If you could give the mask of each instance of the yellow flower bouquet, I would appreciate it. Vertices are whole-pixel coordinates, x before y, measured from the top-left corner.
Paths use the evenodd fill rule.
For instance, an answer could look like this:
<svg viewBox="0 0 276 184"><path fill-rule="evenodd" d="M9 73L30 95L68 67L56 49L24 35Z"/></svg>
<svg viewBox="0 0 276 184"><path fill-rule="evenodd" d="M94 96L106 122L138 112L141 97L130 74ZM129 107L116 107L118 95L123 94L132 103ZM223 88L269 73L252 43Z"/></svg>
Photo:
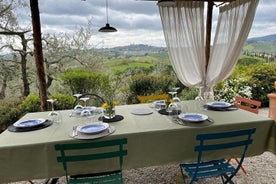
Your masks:
<svg viewBox="0 0 276 184"><path fill-rule="evenodd" d="M119 104L119 102L117 101L108 101L104 103L103 102L102 106L104 110L103 109L104 116L106 119L110 119L114 118L116 114L115 113L115 106Z"/></svg>

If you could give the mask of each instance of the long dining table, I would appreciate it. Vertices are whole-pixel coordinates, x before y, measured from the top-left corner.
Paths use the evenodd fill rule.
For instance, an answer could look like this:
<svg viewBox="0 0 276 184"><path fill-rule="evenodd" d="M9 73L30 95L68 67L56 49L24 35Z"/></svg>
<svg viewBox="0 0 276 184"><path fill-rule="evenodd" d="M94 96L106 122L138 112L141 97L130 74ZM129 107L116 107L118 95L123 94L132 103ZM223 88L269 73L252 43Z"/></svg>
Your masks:
<svg viewBox="0 0 276 184"><path fill-rule="evenodd" d="M120 138L127 138L128 142L126 146L129 154L124 158L123 169L137 168L194 161L196 160L197 155L194 150L194 146L198 144L195 138L197 134L202 133L226 131L256 127L256 132L253 136L253 143L249 148L246 156L252 156L259 155L266 151L270 151L276 153L275 135L276 129L275 123L272 119L254 114L240 109L228 111L216 111L199 108L195 101L183 101L182 104L188 112L198 113L206 115L213 121L198 122L181 125L173 121L171 116L163 115L150 107L150 104L137 104L116 106L116 114L124 117L120 121L108 123L115 128L115 132L107 136L96 139L80 140L69 136L74 126L83 123L83 117L75 116L70 116L72 110L65 110L59 111L63 120L59 123L55 123L45 128L33 131L23 132L13 132L6 130L0 134L0 183L35 179L59 177L64 175L62 165L56 161L58 153L54 148L55 144L62 143L74 143L86 141L96 141ZM93 168L84 165L82 168L75 168L68 174L82 174L89 170L97 171L110 166L103 164L94 165ZM238 156L237 152L230 150L223 152L215 153L205 156L209 159L215 159L219 157L232 158ZM31 119L44 118L48 118L48 112L27 113L20 121ZM132 114L137 110L149 109L153 112L146 115L142 115Z"/></svg>

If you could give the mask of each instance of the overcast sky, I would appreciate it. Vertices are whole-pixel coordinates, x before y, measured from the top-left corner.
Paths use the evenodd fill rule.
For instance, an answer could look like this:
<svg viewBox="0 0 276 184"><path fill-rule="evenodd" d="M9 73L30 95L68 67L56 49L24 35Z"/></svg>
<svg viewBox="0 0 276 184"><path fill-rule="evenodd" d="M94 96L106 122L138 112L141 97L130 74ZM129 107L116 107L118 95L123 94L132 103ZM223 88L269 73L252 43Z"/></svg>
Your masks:
<svg viewBox="0 0 276 184"><path fill-rule="evenodd" d="M82 26L86 25L88 19L92 19L93 38L93 42L100 47L110 47L134 44L146 44L156 46L165 46L160 17L156 1L118 0L108 0L108 17L110 25L117 28L118 32L112 33L104 33L98 32L98 29L106 24L106 15L105 0L88 0L84 1L80 0L39 0L39 4L42 28L42 33L51 32L70 32L75 30ZM271 34L276 34L276 0L260 0L259 4L251 32L250 33L249 38L263 36ZM217 8L215 8L215 12L214 19L216 19L217 13Z"/></svg>

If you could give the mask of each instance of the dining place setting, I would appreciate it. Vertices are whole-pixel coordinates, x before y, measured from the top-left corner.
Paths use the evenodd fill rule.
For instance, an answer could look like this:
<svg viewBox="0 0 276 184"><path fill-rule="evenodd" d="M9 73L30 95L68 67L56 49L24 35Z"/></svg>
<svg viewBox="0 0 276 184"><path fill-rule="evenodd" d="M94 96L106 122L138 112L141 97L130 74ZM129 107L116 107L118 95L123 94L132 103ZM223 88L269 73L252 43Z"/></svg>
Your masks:
<svg viewBox="0 0 276 184"><path fill-rule="evenodd" d="M8 127L8 130L11 132L27 132L31 131L38 130L48 127L53 124L53 121L52 121L48 119L44 119L41 118L37 119L33 119L23 120L17 121Z"/></svg>
<svg viewBox="0 0 276 184"><path fill-rule="evenodd" d="M51 110L48 114L48 116L47 118L41 117L43 118L31 119L23 120L19 120L14 123L8 127L8 130L11 132L26 132L38 130L46 128L50 126L54 123L61 123L62 120L61 115L60 113L54 110L54 102L58 101L56 100L58 99L48 99L47 102L49 102L51 105Z"/></svg>
<svg viewBox="0 0 276 184"><path fill-rule="evenodd" d="M79 100L84 102L84 105L76 104L69 116L72 117L77 117L81 122L83 122L78 125L74 125L69 133L69 136L76 139L95 139L103 137L111 134L115 131L115 127L109 124L111 123L120 121L124 119L125 118L121 115L116 114L115 109L115 104L114 104L110 102L104 102L101 107L91 106L87 105L88 100L89 102L89 97L80 97L84 95L78 94L80 95L73 95L78 98L79 98Z"/></svg>
<svg viewBox="0 0 276 184"><path fill-rule="evenodd" d="M150 107L162 115L166 115L170 117L174 123L182 125L187 126L197 127L208 126L214 123L213 119L204 113L206 111L217 111L221 112L232 111L238 110L238 107L230 103L221 101L215 101L212 93L208 92L204 93L203 97L197 97L194 101L193 108L191 108L191 104L188 105L181 102L180 98L177 95L177 91L179 88L175 87L169 94L169 99L158 100L151 103Z"/></svg>

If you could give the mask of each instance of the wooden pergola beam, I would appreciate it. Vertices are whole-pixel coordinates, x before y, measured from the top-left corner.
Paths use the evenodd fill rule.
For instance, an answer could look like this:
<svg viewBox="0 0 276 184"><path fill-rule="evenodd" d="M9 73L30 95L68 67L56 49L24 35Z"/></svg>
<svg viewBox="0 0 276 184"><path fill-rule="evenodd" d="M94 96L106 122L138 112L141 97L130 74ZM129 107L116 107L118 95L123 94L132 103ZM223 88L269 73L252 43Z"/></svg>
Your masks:
<svg viewBox="0 0 276 184"><path fill-rule="evenodd" d="M39 11L38 0L30 0L30 4L32 21L33 32L34 44L34 52L35 60L37 71L38 80L39 86L39 92L41 105L41 109L42 111L46 111L47 109L47 91L45 74L44 63L42 47L41 31L40 16Z"/></svg>
<svg viewBox="0 0 276 184"><path fill-rule="evenodd" d="M205 58L206 62L205 66L205 70L207 73L207 69L209 62L210 56L211 44L211 40L212 24L213 11L214 1L212 0L208 0L207 14L206 25L206 32L205 49Z"/></svg>

